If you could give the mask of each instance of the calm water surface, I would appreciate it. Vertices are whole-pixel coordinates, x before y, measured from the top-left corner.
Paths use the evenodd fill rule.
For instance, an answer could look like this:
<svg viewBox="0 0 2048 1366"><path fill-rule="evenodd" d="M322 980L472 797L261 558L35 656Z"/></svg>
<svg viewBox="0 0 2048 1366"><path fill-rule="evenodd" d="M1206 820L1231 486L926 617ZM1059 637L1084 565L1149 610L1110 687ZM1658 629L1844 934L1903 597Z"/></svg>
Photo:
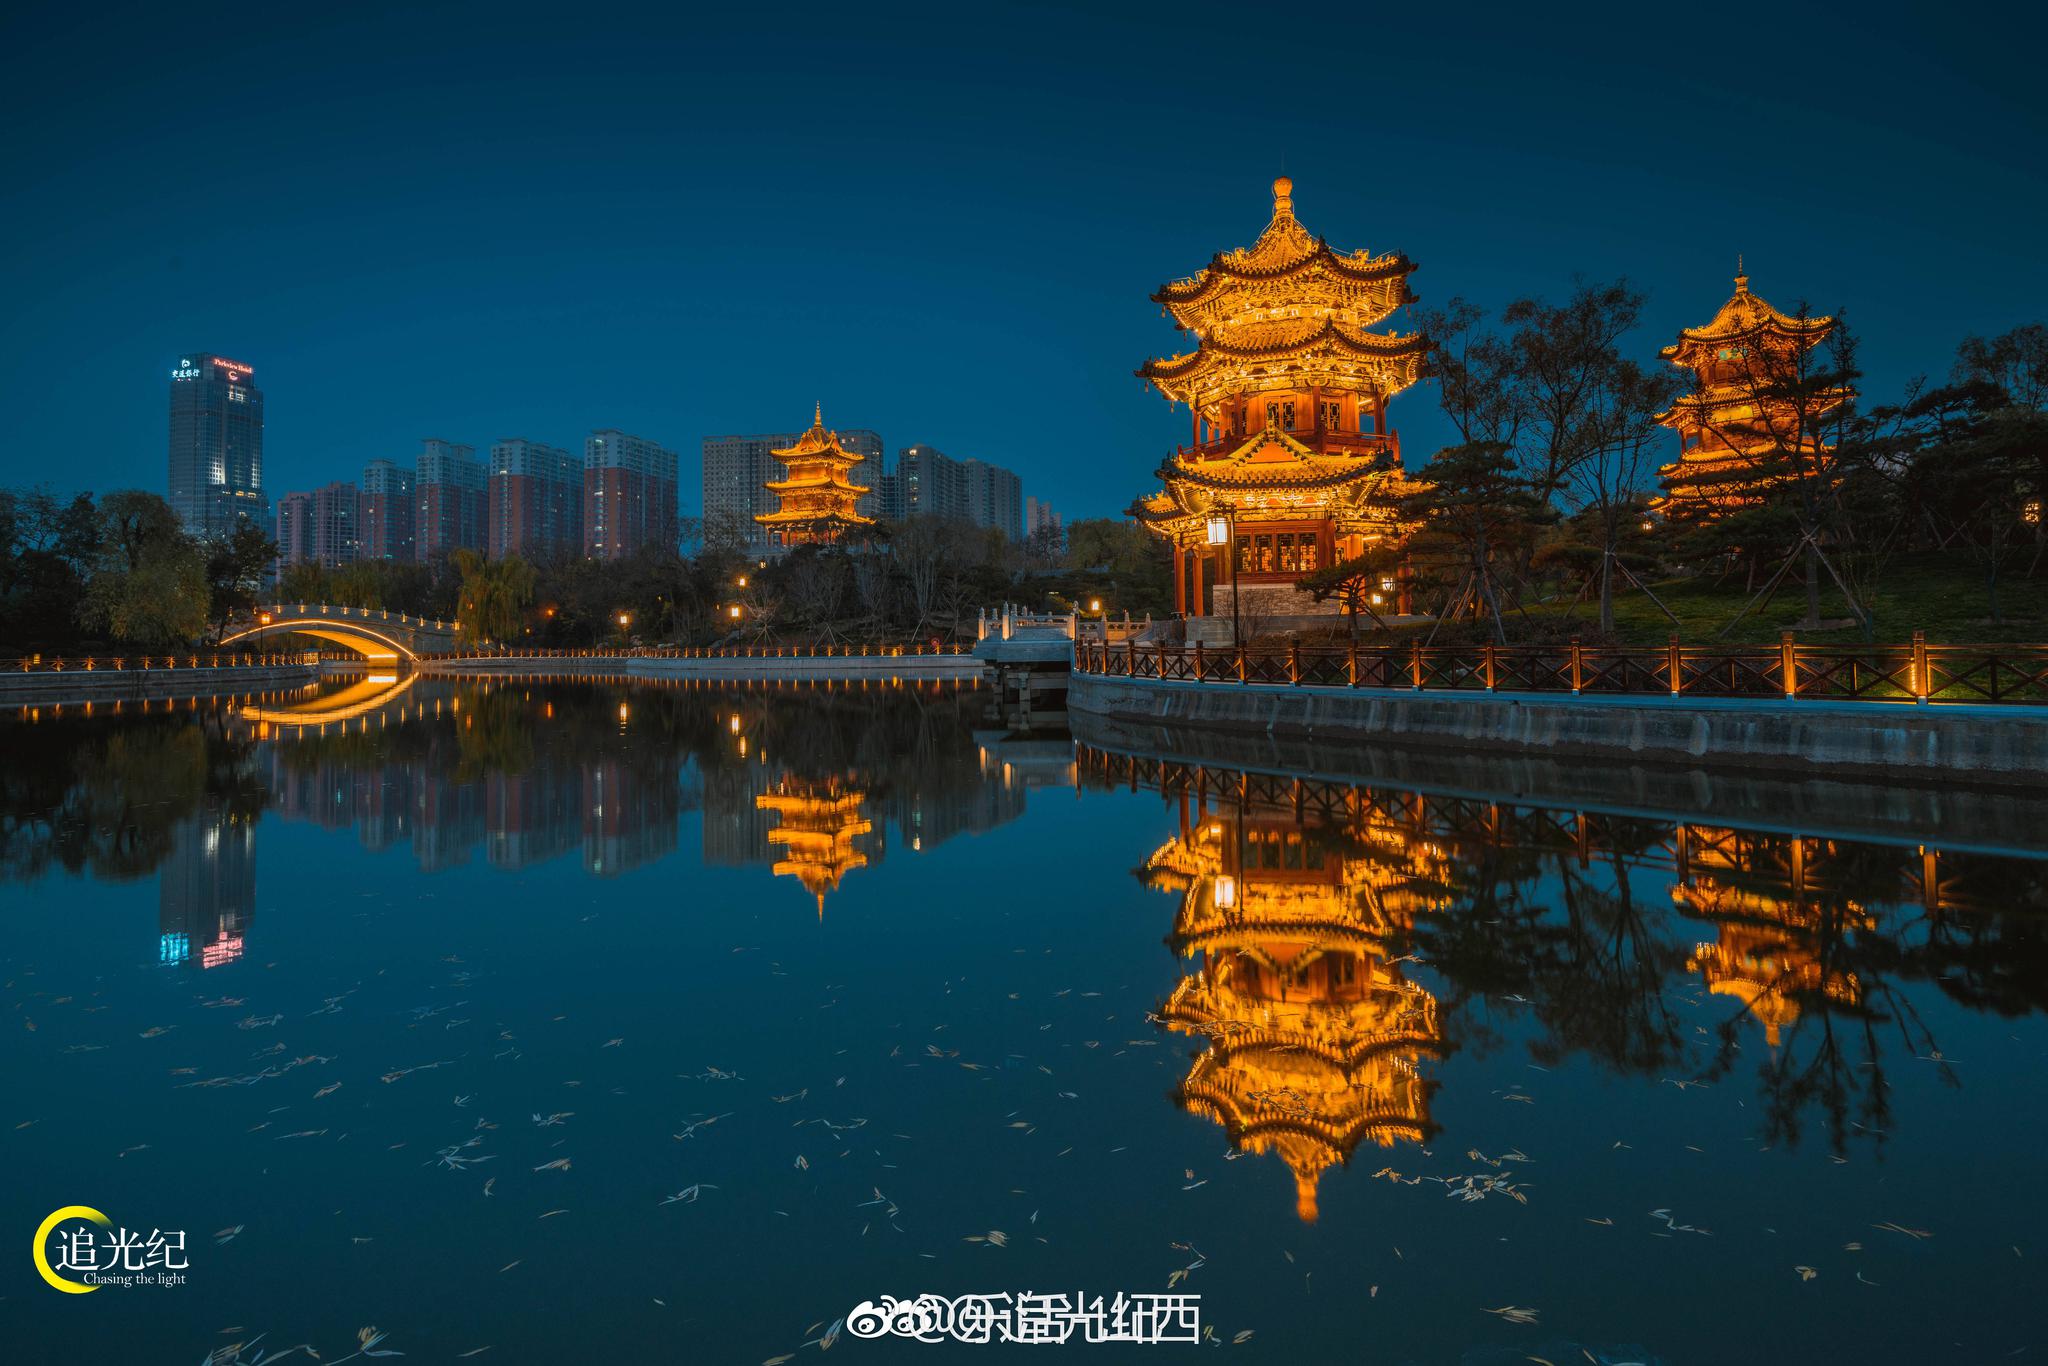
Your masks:
<svg viewBox="0 0 2048 1366"><path fill-rule="evenodd" d="M2040 861L1944 848L1773 833L1184 767L985 730L973 690L676 690L426 682L389 696L346 685L268 707L41 714L2 721L6 1044L5 1337L15 1361L193 1361L237 1341L346 1358L370 1324L408 1361L813 1361L833 1321L884 1293L1189 1291L1231 1359L1312 1362L2011 1361L2047 1348L2040 1137L2048 1112L2048 878ZM45 1214L76 1202L127 1226L188 1232L188 1283L63 1296L41 1284L23 1246ZM839 1338L834 1360L959 1360L1006 1350ZM1099 1361L1171 1358L1190 1348L1073 1347ZM1810 810L1777 825L1827 830Z"/></svg>

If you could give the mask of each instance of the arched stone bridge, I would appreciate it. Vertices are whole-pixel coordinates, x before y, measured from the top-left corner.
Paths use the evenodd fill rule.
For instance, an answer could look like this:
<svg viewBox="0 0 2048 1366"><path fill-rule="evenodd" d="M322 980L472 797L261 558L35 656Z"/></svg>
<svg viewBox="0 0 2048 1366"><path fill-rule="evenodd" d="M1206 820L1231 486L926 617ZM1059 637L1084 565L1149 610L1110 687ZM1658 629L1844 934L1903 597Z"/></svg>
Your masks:
<svg viewBox="0 0 2048 1366"><path fill-rule="evenodd" d="M229 623L220 645L293 633L312 636L355 650L373 663L395 663L425 655L450 652L457 648L459 623L411 616L382 609L304 603L261 606Z"/></svg>

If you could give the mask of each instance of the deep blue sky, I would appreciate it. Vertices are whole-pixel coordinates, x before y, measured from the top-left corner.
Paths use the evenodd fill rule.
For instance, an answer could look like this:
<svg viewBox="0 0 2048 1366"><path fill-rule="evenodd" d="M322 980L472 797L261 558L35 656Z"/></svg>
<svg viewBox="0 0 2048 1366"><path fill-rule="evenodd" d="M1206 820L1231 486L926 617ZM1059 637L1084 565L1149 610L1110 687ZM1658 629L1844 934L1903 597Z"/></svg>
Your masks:
<svg viewBox="0 0 2048 1366"><path fill-rule="evenodd" d="M1738 250L1765 298L1846 312L1865 340L1866 393L1883 401L1914 373L1946 370L1957 340L2048 315L2041 30L1971 5L1734 11L1643 4L1609 11L1423 5L1288 9L1188 4L1107 14L1092 6L516 8L379 9L40 6L0 21L0 109L8 132L0 188L1 482L163 489L168 372L186 348L250 361L266 394L268 492L352 477L374 456L410 459L424 435L475 443L516 435L575 446L592 426L622 426L680 451L685 508L695 510L703 435L801 427L820 398L829 421L1008 465L1071 516L1125 507L1187 423L1130 373L1181 342L1146 294L1262 228L1283 165L1304 223L1340 247L1406 250L1426 302L1564 293L1574 275L1628 275L1651 293L1643 354L1724 300ZM1391 409L1413 457L1441 442L1432 396L1417 389Z"/></svg>

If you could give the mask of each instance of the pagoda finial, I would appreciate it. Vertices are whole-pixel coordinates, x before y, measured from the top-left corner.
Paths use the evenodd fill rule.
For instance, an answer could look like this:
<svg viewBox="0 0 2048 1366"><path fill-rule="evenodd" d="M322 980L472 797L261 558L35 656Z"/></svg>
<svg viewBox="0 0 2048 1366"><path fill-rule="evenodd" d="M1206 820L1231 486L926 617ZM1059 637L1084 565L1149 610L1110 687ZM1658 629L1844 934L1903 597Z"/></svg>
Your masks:
<svg viewBox="0 0 2048 1366"><path fill-rule="evenodd" d="M814 414L814 425L822 428L822 404L819 400L815 405Z"/></svg>
<svg viewBox="0 0 2048 1366"><path fill-rule="evenodd" d="M1274 180L1272 187L1274 199L1274 217L1286 216L1291 217L1293 213L1293 204L1291 194L1293 183L1290 178L1283 174Z"/></svg>
<svg viewBox="0 0 2048 1366"><path fill-rule="evenodd" d="M1738 252L1738 269L1734 279L1738 292L1746 292L1748 279L1745 269L1743 254Z"/></svg>

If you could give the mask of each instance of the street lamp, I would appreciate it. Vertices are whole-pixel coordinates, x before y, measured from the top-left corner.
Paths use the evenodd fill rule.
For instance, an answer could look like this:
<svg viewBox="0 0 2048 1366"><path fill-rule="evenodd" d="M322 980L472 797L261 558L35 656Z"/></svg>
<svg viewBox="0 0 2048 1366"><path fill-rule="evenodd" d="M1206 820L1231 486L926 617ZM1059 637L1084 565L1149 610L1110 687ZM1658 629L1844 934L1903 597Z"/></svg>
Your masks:
<svg viewBox="0 0 2048 1366"><path fill-rule="evenodd" d="M742 607L738 604L734 604L729 609L729 615L732 620L736 621L740 619L742 615Z"/></svg>
<svg viewBox="0 0 2048 1366"><path fill-rule="evenodd" d="M1219 568L1227 568L1232 595L1233 619L1232 648L1242 648L1238 583L1234 539L1234 509L1225 506L1207 519L1207 544L1217 549L1224 564Z"/></svg>

